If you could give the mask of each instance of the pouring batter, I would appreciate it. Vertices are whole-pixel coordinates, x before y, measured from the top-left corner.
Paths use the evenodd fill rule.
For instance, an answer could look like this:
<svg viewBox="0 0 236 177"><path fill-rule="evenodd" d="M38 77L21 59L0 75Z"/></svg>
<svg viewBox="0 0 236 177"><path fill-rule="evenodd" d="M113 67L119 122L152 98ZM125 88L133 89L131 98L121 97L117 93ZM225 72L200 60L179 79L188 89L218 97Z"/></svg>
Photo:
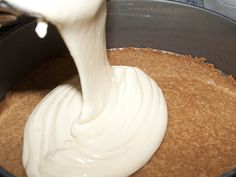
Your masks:
<svg viewBox="0 0 236 177"><path fill-rule="evenodd" d="M37 106L27 122L25 129L24 141L23 160L24 166L29 177L71 177L79 176L98 177L120 177L129 176L140 168L148 161L159 146L164 136L167 123L167 113L165 100L160 89L153 80L138 68L122 66L115 66L111 67L108 62L106 53L105 30L106 8L106 1L101 0L97 0L90 3L85 0L55 1L35 1L23 0L21 1L9 0L10 3L19 8L32 14L41 16L55 25L60 32L76 64L80 77L75 77L67 83L62 84L55 89Z"/></svg>

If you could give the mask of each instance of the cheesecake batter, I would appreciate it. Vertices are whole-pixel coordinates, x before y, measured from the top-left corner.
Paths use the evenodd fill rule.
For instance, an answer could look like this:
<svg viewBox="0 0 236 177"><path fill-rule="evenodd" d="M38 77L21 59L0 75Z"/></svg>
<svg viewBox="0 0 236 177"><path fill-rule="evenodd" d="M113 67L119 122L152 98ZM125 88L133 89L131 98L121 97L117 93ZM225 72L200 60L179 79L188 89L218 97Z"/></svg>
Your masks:
<svg viewBox="0 0 236 177"><path fill-rule="evenodd" d="M14 6L34 15L40 16L54 24L60 32L75 62L79 75L67 82L59 86L46 96L34 110L26 124L24 137L23 162L28 177L122 177L129 176L143 166L151 157L159 146L165 134L167 122L167 112L165 100L161 90L153 80L138 68L122 66L110 66L107 59L105 35L106 5L106 1L102 0L98 0L89 2L86 0L35 1L23 0L7 0Z"/></svg>

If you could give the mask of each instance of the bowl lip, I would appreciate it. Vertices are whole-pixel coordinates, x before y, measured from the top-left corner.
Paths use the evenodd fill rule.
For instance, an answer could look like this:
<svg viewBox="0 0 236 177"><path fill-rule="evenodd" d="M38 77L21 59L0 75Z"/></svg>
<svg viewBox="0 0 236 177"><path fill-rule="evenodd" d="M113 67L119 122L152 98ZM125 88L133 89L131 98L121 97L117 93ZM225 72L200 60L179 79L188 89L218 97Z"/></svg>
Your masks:
<svg viewBox="0 0 236 177"><path fill-rule="evenodd" d="M109 7L110 2L111 3L127 3L127 9L132 6L136 3L156 3L173 4L178 6L181 7L192 9L194 9L198 11L207 13L218 18L220 18L236 26L236 20L234 20L224 15L219 13L212 10L201 7L191 5L183 2L179 2L167 0L111 0L107 2ZM6 26L0 27L0 43L7 39L9 37L13 34L20 30L26 26L36 22L37 20L36 18L27 16L21 16L14 22L12 22ZM109 15L109 9L108 11L108 17Z"/></svg>

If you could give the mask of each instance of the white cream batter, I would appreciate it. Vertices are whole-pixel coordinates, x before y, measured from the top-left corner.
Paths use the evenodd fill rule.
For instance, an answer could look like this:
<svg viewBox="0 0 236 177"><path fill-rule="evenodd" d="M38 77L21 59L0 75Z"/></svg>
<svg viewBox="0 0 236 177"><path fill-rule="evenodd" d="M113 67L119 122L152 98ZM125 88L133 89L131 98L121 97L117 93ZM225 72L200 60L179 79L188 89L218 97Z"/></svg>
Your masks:
<svg viewBox="0 0 236 177"><path fill-rule="evenodd" d="M106 52L105 31L106 9L106 1L101 0L8 0L11 4L32 14L41 16L57 26L76 64L80 78L80 83L78 76L54 89L49 95L45 97L35 109L26 124L24 137L23 160L24 166L29 177L122 177L129 176L143 166L148 161L159 146L164 136L167 123L167 112L165 100L160 89L153 80L142 71L137 68L122 66L115 66L111 67L108 62Z"/></svg>

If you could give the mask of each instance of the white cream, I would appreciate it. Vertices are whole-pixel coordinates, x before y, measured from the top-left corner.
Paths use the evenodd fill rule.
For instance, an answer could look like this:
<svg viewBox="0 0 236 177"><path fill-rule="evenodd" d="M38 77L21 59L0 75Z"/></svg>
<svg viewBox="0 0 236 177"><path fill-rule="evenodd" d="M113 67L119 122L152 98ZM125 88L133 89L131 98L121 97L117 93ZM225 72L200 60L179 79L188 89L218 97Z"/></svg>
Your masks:
<svg viewBox="0 0 236 177"><path fill-rule="evenodd" d="M105 30L106 8L106 1L101 0L7 0L17 7L33 14L40 14L45 19L55 24L59 30L76 64L80 77L80 81L78 76L54 89L50 94L45 97L32 113L26 124L24 137L23 164L29 177L122 177L129 176L143 166L148 161L159 146L165 134L167 123L167 110L165 100L160 89L153 80L138 68L122 66L115 66L111 67L108 62L106 53ZM82 94L80 90L80 82L82 87Z"/></svg>
<svg viewBox="0 0 236 177"><path fill-rule="evenodd" d="M42 21L38 21L37 25L35 29L35 31L38 35L40 38L45 38L47 33L48 25L46 22Z"/></svg>

